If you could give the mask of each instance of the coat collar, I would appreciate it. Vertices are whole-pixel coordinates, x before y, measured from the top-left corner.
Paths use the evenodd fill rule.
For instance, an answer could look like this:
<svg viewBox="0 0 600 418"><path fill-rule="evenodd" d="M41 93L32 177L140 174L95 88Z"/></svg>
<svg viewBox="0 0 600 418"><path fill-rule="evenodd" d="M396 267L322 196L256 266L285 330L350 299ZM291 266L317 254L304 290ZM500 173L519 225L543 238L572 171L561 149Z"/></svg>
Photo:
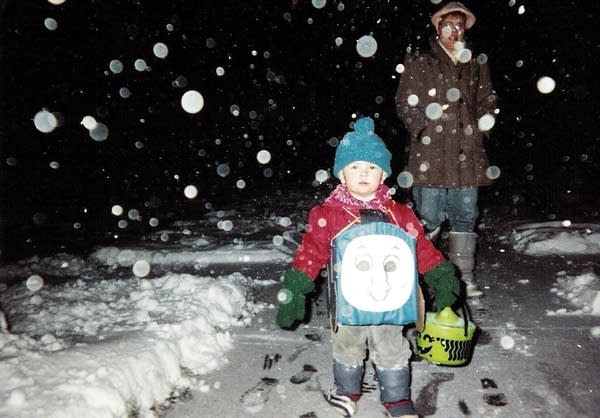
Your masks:
<svg viewBox="0 0 600 418"><path fill-rule="evenodd" d="M459 65L459 61L455 62L453 60L443 46L439 43L437 35L431 35L429 38L429 43L431 54L437 59L443 61L447 59L448 63ZM467 47L466 39L465 41L465 47Z"/></svg>

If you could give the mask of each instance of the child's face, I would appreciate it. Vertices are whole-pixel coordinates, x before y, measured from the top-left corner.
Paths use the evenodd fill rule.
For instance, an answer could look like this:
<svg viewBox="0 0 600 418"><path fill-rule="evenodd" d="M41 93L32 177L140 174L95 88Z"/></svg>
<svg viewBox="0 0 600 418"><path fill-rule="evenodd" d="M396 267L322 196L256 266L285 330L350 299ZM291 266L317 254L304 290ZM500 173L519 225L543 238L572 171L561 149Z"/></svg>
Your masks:
<svg viewBox="0 0 600 418"><path fill-rule="evenodd" d="M364 161L356 161L345 166L340 173L340 181L345 184L350 194L358 199L367 201L372 199L380 185L385 180L386 176L382 169L378 166L372 163Z"/></svg>

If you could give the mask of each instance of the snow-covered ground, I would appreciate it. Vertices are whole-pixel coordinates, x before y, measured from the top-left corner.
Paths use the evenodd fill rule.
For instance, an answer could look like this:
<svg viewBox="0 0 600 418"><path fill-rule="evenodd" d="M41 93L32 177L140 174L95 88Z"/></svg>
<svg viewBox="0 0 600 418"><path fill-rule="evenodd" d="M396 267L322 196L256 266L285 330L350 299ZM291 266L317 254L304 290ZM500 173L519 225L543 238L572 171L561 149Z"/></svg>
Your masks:
<svg viewBox="0 0 600 418"><path fill-rule="evenodd" d="M193 2L148 2L148 9L139 2L73 2L50 0L45 8L36 2L3 2L3 62L7 69L3 126L3 216L33 231L44 231L45 225L65 222L65 236L39 240L46 246L68 240L74 226L82 235L106 202L130 198L134 207L151 194L151 207L188 180L219 188L235 202L196 219L172 223L134 241L117 239L86 254L60 252L0 266L0 417L129 417L162 415L171 400L186 398L189 392L222 398L227 388L247 384L213 377L244 356L260 364L265 356L273 330L260 321L275 309L270 299L290 261L302 233L308 208L323 198L325 187L239 203L234 193L280 178L294 179L315 166L306 161L326 155L348 114L379 113L381 130L396 134L399 123L385 91L393 94L388 80L398 78L400 51L420 45L426 9L418 1L401 8L392 1L368 9L341 2L292 2L284 9L265 2L233 2L225 7L196 8ZM600 289L598 263L588 260L600 253L600 225L557 221L537 223L514 220L507 226L491 216L484 232L492 235L493 250L532 259L566 258L560 269L509 275L511 260L478 260L481 273L503 272L483 302L472 310L490 320L480 342L496 337L505 356L493 352L496 370L513 365L512 353L532 357L536 346L555 344L537 366L550 384L514 397L549 400L536 416L548 416L548 410L562 412L561 400L574 412L579 399L569 392L589 392L584 409L600 401L593 386L565 380L552 368L558 365L577 373L598 364ZM501 7L481 7L481 22L500 21L484 40L497 67L498 90L507 103L495 129L503 151L496 156L508 166L525 166L528 180L556 172L572 197L586 178L564 174L586 172L594 180L596 136L588 132L591 111L570 108L586 99L592 66L581 64L590 55L586 21L595 17L593 10L583 14L569 4L546 5L546 16L506 0ZM519 323L522 304L533 302L543 318L563 328L545 327L537 316ZM561 340L572 322L593 355L580 361L582 343ZM546 29L568 22L568 29L548 55ZM558 87L554 93L530 81L547 73L557 78L540 77ZM423 391L427 395L449 376L439 372ZM518 33L519 49L510 42L496 42L510 31ZM377 34L377 42L353 42L364 31ZM526 295L517 301L503 293L509 287ZM247 354L234 351L245 332ZM191 200L199 191L190 184L183 192ZM129 227L124 215L120 214L119 229ZM522 381L532 376L509 376L505 380ZM217 182L204 178L217 169ZM505 315L499 319L499 306L509 306ZM326 145L311 140L332 136ZM232 189L228 180L242 173ZM471 370L491 370L478 363ZM34 239L24 248L38 248ZM348 74L361 88L345 80ZM166 200L163 209L178 203ZM591 184L589 196L598 195ZM15 254L23 243L14 243Z"/></svg>
<svg viewBox="0 0 600 418"><path fill-rule="evenodd" d="M514 251L534 256L556 255L571 256L600 254L600 225L575 223L565 220L536 223L523 223L513 228L510 238ZM555 283L551 291L569 302L566 307L562 308L555 312L548 311L547 315L574 314L593 315L600 316L600 280L595 271L591 270L583 273L573 275L566 271L556 272ZM596 337L600 336L600 329L596 328L591 331L592 336Z"/></svg>
<svg viewBox="0 0 600 418"><path fill-rule="evenodd" d="M45 258L34 257L0 267L0 303L11 328L0 332L0 417L56 416L65 417L116 417L157 415L164 403L175 397L184 397L188 390L207 392L226 386L227 382L208 382L204 376L226 365L236 332L243 328L260 326L255 320L257 313L275 306L255 296L261 287L278 285L280 274L269 274L269 268L280 273L287 267L302 231L306 211L314 202L315 196L286 200L298 204L279 213L261 211L251 204L209 213L197 221L179 222L146 237L134 246L128 245L102 247L85 256L61 253ZM506 233L497 232L498 241L509 244L515 252L536 256L555 254L600 254L600 226L593 224L572 224L566 222L517 223ZM563 309L547 311L547 315L600 316L600 277L591 270L574 274L567 271L556 272L551 292L564 300ZM590 339L600 339L600 326L589 329ZM257 358L264 355L264 347L256 346L257 353L247 353ZM502 341L506 348L512 348L511 341ZM223 228L223 222L231 222L232 228Z"/></svg>

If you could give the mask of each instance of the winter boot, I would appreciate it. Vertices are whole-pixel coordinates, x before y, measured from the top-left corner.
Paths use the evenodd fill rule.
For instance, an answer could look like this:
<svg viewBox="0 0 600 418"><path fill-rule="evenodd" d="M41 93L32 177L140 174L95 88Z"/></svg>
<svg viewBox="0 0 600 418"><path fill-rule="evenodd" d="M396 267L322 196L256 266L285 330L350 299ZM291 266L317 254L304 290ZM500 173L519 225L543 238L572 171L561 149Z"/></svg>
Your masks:
<svg viewBox="0 0 600 418"><path fill-rule="evenodd" d="M387 411L388 415L392 417L413 418L418 418L411 400L410 399L410 367L407 365L398 369L386 369L376 366L376 373L380 388L380 399Z"/></svg>
<svg viewBox="0 0 600 418"><path fill-rule="evenodd" d="M356 412L356 403L359 399L361 395L361 390L364 367L363 365L345 365L334 361L334 368L333 366L335 388L325 395L325 399L332 405L336 412L345 417L352 417Z"/></svg>
<svg viewBox="0 0 600 418"><path fill-rule="evenodd" d="M449 246L448 255L450 259L457 267L461 273L461 279L466 283L466 295L468 298L473 297L480 297L484 296L484 292L476 285L474 274L475 261L474 257L475 253L477 234L470 232L450 232L449 237Z"/></svg>
<svg viewBox="0 0 600 418"><path fill-rule="evenodd" d="M356 412L356 400L353 400L354 397L358 398L358 396L351 396L338 393L340 389L332 388L325 396L326 401L331 405L337 413L344 417L352 417Z"/></svg>

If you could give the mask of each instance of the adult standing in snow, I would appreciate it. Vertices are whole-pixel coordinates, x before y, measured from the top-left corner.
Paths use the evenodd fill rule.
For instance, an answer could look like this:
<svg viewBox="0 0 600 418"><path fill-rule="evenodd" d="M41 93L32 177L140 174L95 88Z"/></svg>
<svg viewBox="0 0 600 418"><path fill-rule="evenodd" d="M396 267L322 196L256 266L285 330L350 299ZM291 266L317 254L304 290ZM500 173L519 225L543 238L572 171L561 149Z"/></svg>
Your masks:
<svg viewBox="0 0 600 418"><path fill-rule="evenodd" d="M467 297L484 296L477 285L474 277L476 239L475 227L478 216L477 200L479 187L489 185L491 181L487 174L489 166L483 140L493 125L496 108L496 94L493 88L486 56L482 54L476 58L465 42L465 32L473 26L476 20L474 14L460 2L453 1L446 4L432 16L431 21L437 33L429 38L430 51L407 54L395 99L397 112L410 134L410 144L406 177L412 178L413 194L416 212L420 216L425 228L433 239L439 234L442 223L448 220L450 228L448 257L459 269L466 286Z"/></svg>
<svg viewBox="0 0 600 418"><path fill-rule="evenodd" d="M334 387L325 398L343 416L352 416L356 410L356 403L360 397L365 358L368 343L370 359L374 362L381 391L381 400L390 415L396 417L416 417L410 394L410 378L409 359L412 355L408 340L403 336L403 318L393 318L394 322L379 322L382 318L355 319L362 313L354 307L365 302L375 304L377 308L369 309L369 314L388 302L396 303L416 282L417 272L422 274L426 283L435 291L434 305L438 310L451 305L458 299L459 282L454 273L454 267L428 239L417 217L409 206L393 201L384 180L391 172L391 154L381 139L374 132L374 121L366 116L356 121L353 130L345 135L336 150L333 172L341 182L323 202L310 210L306 233L292 263L292 268L285 273L282 288L278 295L277 323L282 327L288 327L305 316L305 295L313 291L314 281L325 266L331 262L329 289L336 287L348 300L355 297L350 303L339 306L340 300L335 296L328 301L337 303L336 310L332 310L332 332ZM389 234L359 235L343 242L341 237L376 226L382 228ZM352 325L340 320L338 315L355 315L350 319L358 321ZM399 254L398 249L410 241L413 250ZM401 235L407 241L395 241L388 230ZM333 257L345 245L345 250L341 259ZM395 285L404 288L395 294ZM386 241L388 245L377 245Z"/></svg>

